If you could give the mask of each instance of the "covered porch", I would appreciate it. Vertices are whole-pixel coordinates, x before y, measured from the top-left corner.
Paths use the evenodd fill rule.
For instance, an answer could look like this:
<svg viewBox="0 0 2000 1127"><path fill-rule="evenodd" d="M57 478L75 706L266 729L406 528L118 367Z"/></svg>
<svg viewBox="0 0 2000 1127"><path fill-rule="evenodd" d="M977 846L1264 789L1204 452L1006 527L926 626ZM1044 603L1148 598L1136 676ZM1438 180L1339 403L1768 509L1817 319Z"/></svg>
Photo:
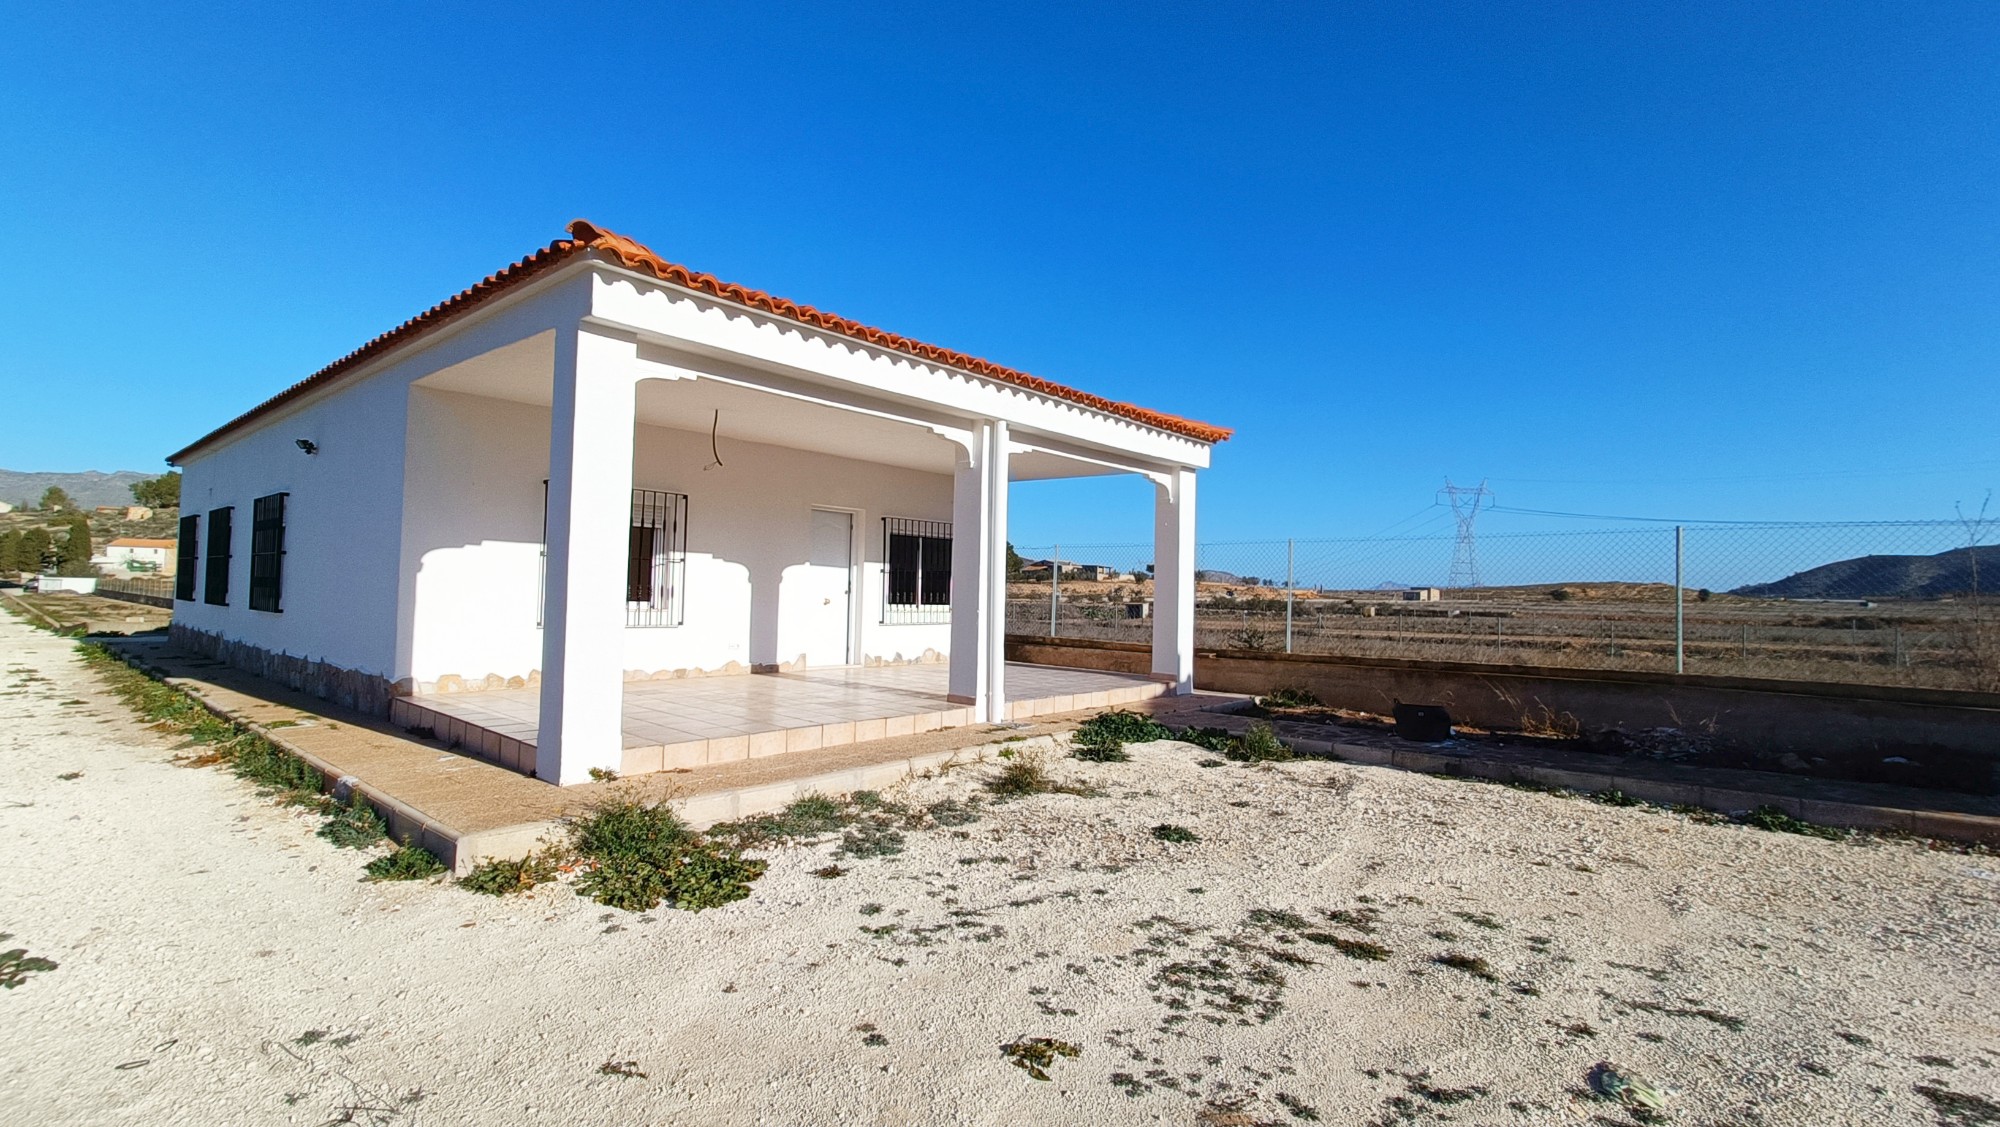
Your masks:
<svg viewBox="0 0 2000 1127"><path fill-rule="evenodd" d="M557 785L802 749L938 728L992 722L1192 692L1195 480L1214 440L1211 431L681 272L628 241L599 234L591 256L549 276L544 290L469 330L408 384L398 669L404 671L392 718ZM1150 677L1010 666L1004 655L1010 481L1134 474L1154 484L1156 609Z"/></svg>
<svg viewBox="0 0 2000 1127"><path fill-rule="evenodd" d="M974 723L971 707L952 702L946 666L924 665L822 668L765 674L627 682L620 711L622 749L616 770L623 775L704 767L781 754L814 751ZM392 706L391 721L515 770L533 772L541 725L540 690L522 688L399 699ZM1016 722L1070 711L1123 706L1170 693L1172 687L1148 676L1008 663L1007 678L1011 691L1003 720Z"/></svg>

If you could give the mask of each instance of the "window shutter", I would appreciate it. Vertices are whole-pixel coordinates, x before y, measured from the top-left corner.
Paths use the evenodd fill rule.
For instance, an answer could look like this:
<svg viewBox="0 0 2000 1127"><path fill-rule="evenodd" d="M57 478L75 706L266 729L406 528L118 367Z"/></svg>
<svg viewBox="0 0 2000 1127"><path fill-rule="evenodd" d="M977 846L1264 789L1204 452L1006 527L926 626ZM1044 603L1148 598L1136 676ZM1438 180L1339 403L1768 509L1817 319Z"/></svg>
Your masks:
<svg viewBox="0 0 2000 1127"><path fill-rule="evenodd" d="M209 528L204 581L204 602L211 605L228 606L229 571L230 567L233 507L224 507L209 511L208 517Z"/></svg>
<svg viewBox="0 0 2000 1127"><path fill-rule="evenodd" d="M277 613L282 611L282 580L285 534L285 512L288 493L277 493L256 499L253 505L253 516L249 605L252 610Z"/></svg>
<svg viewBox="0 0 2000 1127"><path fill-rule="evenodd" d="M197 513L181 517L179 524L179 536L177 548L174 598L179 601L192 601L195 597L195 585L200 562L198 539L200 518Z"/></svg>

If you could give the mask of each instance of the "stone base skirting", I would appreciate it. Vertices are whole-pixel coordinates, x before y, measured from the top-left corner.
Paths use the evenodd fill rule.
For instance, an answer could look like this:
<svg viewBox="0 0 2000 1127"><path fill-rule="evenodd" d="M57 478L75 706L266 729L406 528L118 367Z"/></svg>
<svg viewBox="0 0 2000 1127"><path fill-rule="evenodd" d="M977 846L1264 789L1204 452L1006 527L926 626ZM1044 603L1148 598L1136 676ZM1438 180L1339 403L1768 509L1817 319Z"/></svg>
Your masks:
<svg viewBox="0 0 2000 1127"><path fill-rule="evenodd" d="M396 685L386 678L308 658L279 653L176 623L170 626L169 637L176 646L270 681L356 711L387 718L392 700L400 694Z"/></svg>

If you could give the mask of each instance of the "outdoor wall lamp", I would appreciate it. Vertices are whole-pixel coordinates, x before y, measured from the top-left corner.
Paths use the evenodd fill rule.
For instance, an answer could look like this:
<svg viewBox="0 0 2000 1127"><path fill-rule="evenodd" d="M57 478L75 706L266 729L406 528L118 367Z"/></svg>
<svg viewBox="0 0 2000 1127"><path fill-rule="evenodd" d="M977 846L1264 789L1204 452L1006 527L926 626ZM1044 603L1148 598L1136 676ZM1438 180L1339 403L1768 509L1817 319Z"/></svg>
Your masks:
<svg viewBox="0 0 2000 1127"><path fill-rule="evenodd" d="M301 438L294 441L297 447L309 456L317 453L318 445L309 439Z"/></svg>

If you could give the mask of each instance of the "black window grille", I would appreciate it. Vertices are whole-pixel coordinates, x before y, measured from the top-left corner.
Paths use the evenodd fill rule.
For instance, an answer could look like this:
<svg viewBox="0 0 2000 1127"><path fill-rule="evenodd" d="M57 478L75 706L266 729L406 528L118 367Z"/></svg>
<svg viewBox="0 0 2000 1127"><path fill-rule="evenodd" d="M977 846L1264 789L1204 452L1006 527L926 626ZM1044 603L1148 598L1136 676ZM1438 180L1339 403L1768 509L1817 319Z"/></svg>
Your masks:
<svg viewBox="0 0 2000 1127"><path fill-rule="evenodd" d="M687 550L687 498L683 494L636 489L632 492L626 579L627 625L631 627L671 627L683 625L685 610L684 588Z"/></svg>
<svg viewBox="0 0 2000 1127"><path fill-rule="evenodd" d="M179 522L174 593L174 598L179 601L192 601L195 597L195 585L200 562L198 538L200 518L198 514L182 516Z"/></svg>
<svg viewBox="0 0 2000 1127"><path fill-rule="evenodd" d="M205 561L204 602L211 605L228 606L229 578L231 551L233 506L211 510L208 514L208 540Z"/></svg>
<svg viewBox="0 0 2000 1127"><path fill-rule="evenodd" d="M288 493L278 493L258 498L254 501L248 605L252 610L281 613L283 560L285 553L285 512Z"/></svg>
<svg viewBox="0 0 2000 1127"><path fill-rule="evenodd" d="M884 624L944 623L950 621L952 537L952 523L891 517L884 519L885 571Z"/></svg>

